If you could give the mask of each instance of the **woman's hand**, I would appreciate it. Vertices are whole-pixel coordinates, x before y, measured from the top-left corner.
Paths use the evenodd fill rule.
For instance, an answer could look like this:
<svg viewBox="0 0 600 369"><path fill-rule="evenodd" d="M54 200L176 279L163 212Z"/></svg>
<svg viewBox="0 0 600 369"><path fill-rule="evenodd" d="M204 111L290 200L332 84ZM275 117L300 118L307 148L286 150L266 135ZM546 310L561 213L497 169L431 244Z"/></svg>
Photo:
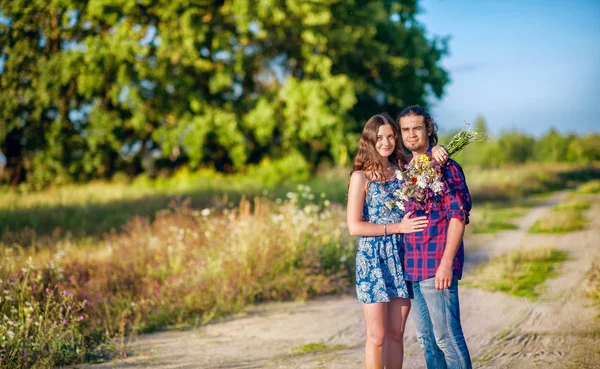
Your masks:
<svg viewBox="0 0 600 369"><path fill-rule="evenodd" d="M409 211L411 212L406 213L401 222L397 223L399 227L399 233L409 233L420 232L424 230L428 224L428 220L426 216L423 216L411 218L409 217L414 214L414 211Z"/></svg>
<svg viewBox="0 0 600 369"><path fill-rule="evenodd" d="M445 147L443 146L437 145L432 148L432 155L433 159L437 161L438 163L443 164L448 160L448 153Z"/></svg>

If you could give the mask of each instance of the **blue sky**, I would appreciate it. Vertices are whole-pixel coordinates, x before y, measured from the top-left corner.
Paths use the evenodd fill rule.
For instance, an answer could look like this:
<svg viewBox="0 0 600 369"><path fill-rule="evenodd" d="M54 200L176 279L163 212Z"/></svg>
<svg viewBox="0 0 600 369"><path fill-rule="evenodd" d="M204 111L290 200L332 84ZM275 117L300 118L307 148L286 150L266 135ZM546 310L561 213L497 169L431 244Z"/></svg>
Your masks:
<svg viewBox="0 0 600 369"><path fill-rule="evenodd" d="M582 134L600 131L600 0L500 0L425 0L420 3L422 11L417 18L427 29L428 35L451 36L449 44L450 54L441 63L450 73L452 79L442 100L432 100L432 113L441 128L460 128L464 120L472 122L479 113L485 117L492 134L514 128L538 136L554 127L562 133L571 132Z"/></svg>

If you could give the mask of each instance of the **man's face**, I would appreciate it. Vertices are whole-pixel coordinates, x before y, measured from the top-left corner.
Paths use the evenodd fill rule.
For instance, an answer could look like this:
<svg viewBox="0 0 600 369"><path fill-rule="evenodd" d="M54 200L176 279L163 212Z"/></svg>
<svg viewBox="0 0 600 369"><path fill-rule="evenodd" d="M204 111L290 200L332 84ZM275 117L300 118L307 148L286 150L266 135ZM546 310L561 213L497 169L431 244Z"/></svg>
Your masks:
<svg viewBox="0 0 600 369"><path fill-rule="evenodd" d="M412 115L401 118L399 123L400 125L400 130L404 146L414 154L422 154L426 152L429 147L429 139L428 137L430 133L425 127L424 117Z"/></svg>

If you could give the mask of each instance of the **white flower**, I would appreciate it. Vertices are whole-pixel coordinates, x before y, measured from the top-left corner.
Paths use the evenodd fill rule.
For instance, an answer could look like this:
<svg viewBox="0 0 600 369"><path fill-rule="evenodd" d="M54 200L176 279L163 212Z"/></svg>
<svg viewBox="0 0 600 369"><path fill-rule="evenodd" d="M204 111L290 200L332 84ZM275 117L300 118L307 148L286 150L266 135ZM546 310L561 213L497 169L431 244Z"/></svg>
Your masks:
<svg viewBox="0 0 600 369"><path fill-rule="evenodd" d="M201 213L202 216L206 217L210 215L211 211L209 208L206 208L202 210Z"/></svg>
<svg viewBox="0 0 600 369"><path fill-rule="evenodd" d="M405 207L404 202L397 201L396 204L396 205L400 210L405 211Z"/></svg>
<svg viewBox="0 0 600 369"><path fill-rule="evenodd" d="M271 217L272 222L277 223L283 222L284 218L283 214L272 214Z"/></svg>
<svg viewBox="0 0 600 369"><path fill-rule="evenodd" d="M430 187L433 192L437 194L441 192L442 190L442 183L438 181L436 181L432 183Z"/></svg>
<svg viewBox="0 0 600 369"><path fill-rule="evenodd" d="M399 180L403 180L403 175L401 170L396 170L395 173L396 178Z"/></svg>

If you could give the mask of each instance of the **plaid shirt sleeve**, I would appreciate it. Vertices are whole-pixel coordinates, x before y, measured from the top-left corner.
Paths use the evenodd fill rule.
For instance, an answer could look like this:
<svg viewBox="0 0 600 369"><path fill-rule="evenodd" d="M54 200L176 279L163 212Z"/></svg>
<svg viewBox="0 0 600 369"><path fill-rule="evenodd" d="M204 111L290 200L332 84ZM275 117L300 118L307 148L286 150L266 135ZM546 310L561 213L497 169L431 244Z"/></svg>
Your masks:
<svg viewBox="0 0 600 369"><path fill-rule="evenodd" d="M445 201L446 215L448 219L455 218L460 220L467 224L469 223L469 216L472 205L471 198L463 170L458 163L450 159L443 169L443 174L449 189L448 195L444 197Z"/></svg>

